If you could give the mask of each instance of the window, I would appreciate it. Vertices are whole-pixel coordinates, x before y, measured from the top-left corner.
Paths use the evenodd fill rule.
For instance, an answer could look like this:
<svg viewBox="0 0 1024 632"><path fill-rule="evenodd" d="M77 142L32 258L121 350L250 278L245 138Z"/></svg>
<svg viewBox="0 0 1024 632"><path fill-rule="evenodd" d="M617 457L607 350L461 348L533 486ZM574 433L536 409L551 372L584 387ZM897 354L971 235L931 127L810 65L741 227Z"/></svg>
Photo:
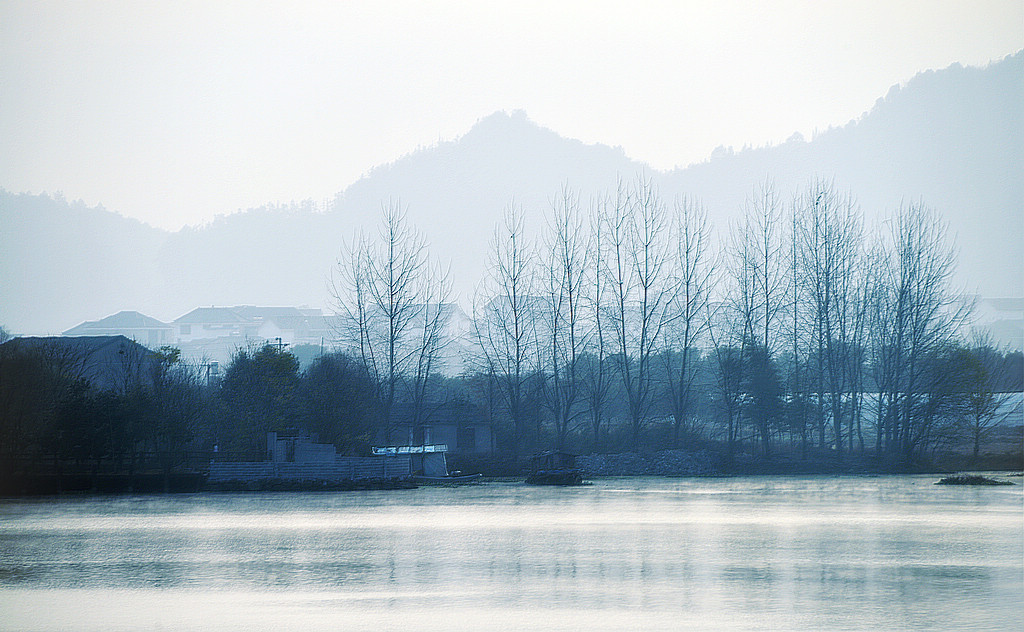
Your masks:
<svg viewBox="0 0 1024 632"><path fill-rule="evenodd" d="M460 427L457 431L457 435L456 439L457 445L457 449L461 452L476 452L476 447L475 428L469 427Z"/></svg>

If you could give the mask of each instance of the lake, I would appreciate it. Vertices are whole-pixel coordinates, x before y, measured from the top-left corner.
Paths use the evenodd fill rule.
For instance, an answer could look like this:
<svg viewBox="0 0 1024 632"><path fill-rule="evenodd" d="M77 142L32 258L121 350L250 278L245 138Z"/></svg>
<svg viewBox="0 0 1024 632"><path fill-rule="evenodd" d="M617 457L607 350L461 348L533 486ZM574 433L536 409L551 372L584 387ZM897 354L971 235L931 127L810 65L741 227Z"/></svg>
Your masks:
<svg viewBox="0 0 1024 632"><path fill-rule="evenodd" d="M938 476L659 478L603 479L579 488L546 488L507 483L380 492L204 494L0 500L0 630L411 630L420 631L557 630L1020 630L1024 610L1024 498L1019 477L1013 487L953 487L932 485Z"/></svg>

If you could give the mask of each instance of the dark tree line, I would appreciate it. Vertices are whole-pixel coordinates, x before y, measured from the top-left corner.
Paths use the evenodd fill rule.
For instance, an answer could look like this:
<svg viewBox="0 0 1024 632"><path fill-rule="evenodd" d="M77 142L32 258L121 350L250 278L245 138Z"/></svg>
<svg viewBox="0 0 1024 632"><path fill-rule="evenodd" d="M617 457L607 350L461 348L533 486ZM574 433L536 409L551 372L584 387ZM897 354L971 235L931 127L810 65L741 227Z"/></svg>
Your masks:
<svg viewBox="0 0 1024 632"><path fill-rule="evenodd" d="M293 354L272 345L240 349L220 379L211 380L204 365L183 361L178 350L169 346L153 351L132 343L122 345L114 367L107 359L102 375L95 371L96 360L61 339L45 339L46 343L30 346L11 343L0 346L0 458L11 471L58 473L63 469L124 474L156 470L166 472L200 468L211 459L263 460L267 432L300 430L337 445L343 454L365 454L381 417L381 405L373 381L359 362L339 353L322 355L302 372Z"/></svg>

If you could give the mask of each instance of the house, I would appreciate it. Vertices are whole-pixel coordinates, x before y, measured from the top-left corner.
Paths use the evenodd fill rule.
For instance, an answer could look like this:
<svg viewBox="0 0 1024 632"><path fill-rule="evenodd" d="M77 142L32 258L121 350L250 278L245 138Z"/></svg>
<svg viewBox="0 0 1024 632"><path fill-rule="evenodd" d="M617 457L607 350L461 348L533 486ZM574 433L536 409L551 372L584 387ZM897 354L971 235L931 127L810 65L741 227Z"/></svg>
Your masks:
<svg viewBox="0 0 1024 632"><path fill-rule="evenodd" d="M243 305L228 307L205 307L197 308L174 320L172 324L176 335L176 342L184 355L228 363L237 350L252 345L272 344L284 346L307 345L321 346L333 337L333 328L320 309L301 307L275 307Z"/></svg>
<svg viewBox="0 0 1024 632"><path fill-rule="evenodd" d="M375 449L372 456L354 457L338 456L334 445L317 443L312 437L300 431L292 430L283 432L268 432L267 437L267 459L262 461L238 462L214 459L209 466L208 482L218 485L272 481L289 481L302 482L316 488L318 482L403 479L419 472L441 472L441 477L447 474L443 451L436 453L435 446L393 449Z"/></svg>
<svg viewBox="0 0 1024 632"><path fill-rule="evenodd" d="M67 337L90 336L123 336L138 343L151 348L157 348L174 343L174 329L171 325L136 311L125 310L96 321L87 321L63 332L62 335Z"/></svg>
<svg viewBox="0 0 1024 632"><path fill-rule="evenodd" d="M268 460L275 463L293 462L304 463L333 463L338 455L334 444L324 444L315 442L309 435L301 432L292 431L290 432L268 432L267 437L267 446Z"/></svg>
<svg viewBox="0 0 1024 632"><path fill-rule="evenodd" d="M238 313L236 308L211 306L196 308L173 321L177 342L186 343L198 340L221 339L236 339L241 342L258 337L259 325L251 318Z"/></svg>
<svg viewBox="0 0 1024 632"><path fill-rule="evenodd" d="M85 379L93 387L100 390L120 390L133 383L144 382L150 377L157 359L149 349L124 336L75 336L21 337L10 340L0 346L4 353L22 353L38 355L54 370L71 379Z"/></svg>
<svg viewBox="0 0 1024 632"><path fill-rule="evenodd" d="M394 406L389 437L380 432L377 441L391 445L400 444L408 445L445 444L449 452L456 454L492 454L495 449L495 440L491 423L482 415L476 406L468 402L456 401L424 405L417 424L414 406L410 403L399 403Z"/></svg>
<svg viewBox="0 0 1024 632"><path fill-rule="evenodd" d="M205 307L197 308L176 319L173 324L178 342L191 342L200 340L223 339L255 340L277 342L284 345L305 344L320 344L324 338L332 336L332 328L319 309L288 307L272 307L243 305L231 307Z"/></svg>
<svg viewBox="0 0 1024 632"><path fill-rule="evenodd" d="M445 454L448 448L446 444L433 444L429 445L377 447L372 448L373 454L378 457L382 457L384 461L392 460L393 461L403 457L408 459L409 474L418 477L444 478L449 476Z"/></svg>

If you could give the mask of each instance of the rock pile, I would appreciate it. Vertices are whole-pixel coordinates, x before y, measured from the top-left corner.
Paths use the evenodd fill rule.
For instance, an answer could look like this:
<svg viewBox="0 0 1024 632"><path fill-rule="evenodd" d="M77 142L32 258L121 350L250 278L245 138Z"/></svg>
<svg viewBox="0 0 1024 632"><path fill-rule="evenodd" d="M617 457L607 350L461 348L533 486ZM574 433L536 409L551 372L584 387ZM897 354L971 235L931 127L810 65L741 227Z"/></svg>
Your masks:
<svg viewBox="0 0 1024 632"><path fill-rule="evenodd" d="M595 454L576 457L576 465L584 471L587 476L661 476L674 475L701 476L716 475L722 472L716 456L704 451L664 450L650 453Z"/></svg>

